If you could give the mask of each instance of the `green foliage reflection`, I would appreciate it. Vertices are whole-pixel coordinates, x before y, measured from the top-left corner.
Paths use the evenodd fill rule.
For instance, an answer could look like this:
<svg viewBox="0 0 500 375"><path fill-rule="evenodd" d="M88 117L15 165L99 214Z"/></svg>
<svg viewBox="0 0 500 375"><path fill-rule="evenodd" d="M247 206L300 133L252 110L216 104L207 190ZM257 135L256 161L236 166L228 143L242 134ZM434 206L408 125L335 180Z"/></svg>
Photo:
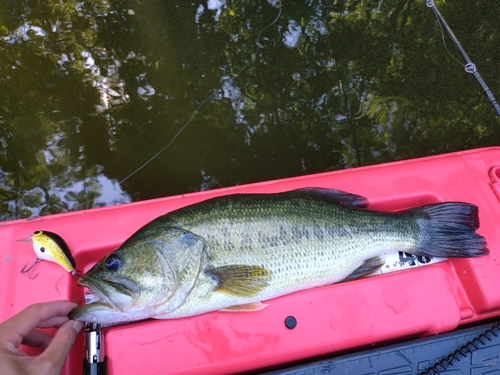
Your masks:
<svg viewBox="0 0 500 375"><path fill-rule="evenodd" d="M340 0L334 1L179 1L74 1L39 3L11 0L0 4L0 219L4 220L111 204L237 184L338 169L498 144L498 119L474 81L446 52L438 23L423 1ZM436 2L494 93L500 96L500 81L497 70L500 59L500 33L496 27L500 14L500 6L494 1L479 0L468 2ZM167 144L195 112L193 119L168 150L139 172L121 184L117 184ZM449 51L460 59L448 41ZM267 28L280 12L279 20ZM207 103L194 112L207 97Z"/></svg>

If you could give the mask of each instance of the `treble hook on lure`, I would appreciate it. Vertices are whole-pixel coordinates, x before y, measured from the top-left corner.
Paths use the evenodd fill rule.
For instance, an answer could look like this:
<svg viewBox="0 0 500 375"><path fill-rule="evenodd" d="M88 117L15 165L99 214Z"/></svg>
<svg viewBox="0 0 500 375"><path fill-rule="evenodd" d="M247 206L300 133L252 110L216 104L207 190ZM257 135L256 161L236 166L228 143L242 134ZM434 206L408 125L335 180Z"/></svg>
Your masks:
<svg viewBox="0 0 500 375"><path fill-rule="evenodd" d="M47 260L58 264L73 275L78 275L78 274L75 268L76 264L67 244L60 236L52 232L39 230L34 232L28 239L17 241L29 241L33 243L33 248L37 256L37 258L31 266L27 268L27 264L25 264L21 270L21 273L26 274L28 278L33 279L37 277L38 273L34 276L30 276L29 271L34 268L36 264L43 260Z"/></svg>
<svg viewBox="0 0 500 375"><path fill-rule="evenodd" d="M27 264L25 264L22 268L20 272L27 275L29 279L34 279L38 276L38 272L34 277L30 276L29 271L38 263L43 259L38 258L37 257L35 261L29 268L25 268L27 267Z"/></svg>

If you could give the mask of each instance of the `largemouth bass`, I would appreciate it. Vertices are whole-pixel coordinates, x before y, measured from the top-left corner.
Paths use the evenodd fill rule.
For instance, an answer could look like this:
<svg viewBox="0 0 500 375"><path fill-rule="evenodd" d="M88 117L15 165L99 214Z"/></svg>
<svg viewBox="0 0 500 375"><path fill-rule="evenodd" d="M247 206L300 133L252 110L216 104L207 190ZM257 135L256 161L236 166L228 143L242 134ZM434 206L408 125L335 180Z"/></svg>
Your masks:
<svg viewBox="0 0 500 375"><path fill-rule="evenodd" d="M164 319L185 317L216 310L235 311L253 311L264 307L263 301L301 290L359 278L378 270L384 262L380 256L387 252L402 251L419 256L435 257L475 257L489 254L485 239L474 231L479 227L478 208L469 203L449 202L428 205L393 213L376 212L366 209L368 202L364 197L330 189L309 188L274 194L236 194L211 199L165 214L142 227L117 249L101 260L79 280L79 284L90 288L98 300L76 308L70 315L71 319L107 324L134 321L149 318Z"/></svg>

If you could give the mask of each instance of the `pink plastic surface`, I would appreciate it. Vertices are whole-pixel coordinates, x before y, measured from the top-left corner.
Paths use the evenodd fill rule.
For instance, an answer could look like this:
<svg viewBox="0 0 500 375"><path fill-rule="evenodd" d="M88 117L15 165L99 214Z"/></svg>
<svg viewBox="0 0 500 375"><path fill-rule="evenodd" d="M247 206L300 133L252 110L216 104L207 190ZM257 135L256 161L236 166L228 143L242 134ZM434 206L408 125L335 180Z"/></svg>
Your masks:
<svg viewBox="0 0 500 375"><path fill-rule="evenodd" d="M327 187L344 190L368 197L372 209L395 210L442 201L465 201L478 205L481 225L478 232L487 238L490 256L472 259L454 259L419 268L301 292L271 300L268 307L258 312L248 313L215 312L183 319L144 322L109 328L106 334L106 350L108 357L108 373L112 375L141 374L209 374L232 373L271 366L346 349L446 332L463 324L500 315L500 247L498 225L500 221L500 148L488 148L361 168L247 185L41 218L0 223L0 278L2 289L0 304L0 319L4 320L32 303L62 298L83 303L83 288L76 286L76 279L55 264L43 262L35 266L39 276L33 281L19 272L25 263L31 264L35 257L31 243L15 241L27 237L37 230L53 231L64 238L72 251L79 269L85 271L102 257L119 246L124 240L143 225L158 216L177 208L219 195L249 192L277 192L303 187ZM63 374L79 374L84 353L83 339L80 335L64 367ZM295 329L286 329L284 319L292 314L298 322Z"/></svg>

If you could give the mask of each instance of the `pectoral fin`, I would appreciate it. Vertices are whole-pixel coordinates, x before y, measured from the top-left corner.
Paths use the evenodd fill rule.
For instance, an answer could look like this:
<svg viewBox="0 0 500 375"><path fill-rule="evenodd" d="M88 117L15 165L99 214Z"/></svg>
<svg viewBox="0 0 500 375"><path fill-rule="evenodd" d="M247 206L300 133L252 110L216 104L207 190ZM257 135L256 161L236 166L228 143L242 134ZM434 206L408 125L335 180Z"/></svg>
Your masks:
<svg viewBox="0 0 500 375"><path fill-rule="evenodd" d="M231 306L219 310L219 311L230 312L249 312L258 311L263 309L268 306L268 304L264 304L260 302L255 302L257 303L251 303L239 305Z"/></svg>
<svg viewBox="0 0 500 375"><path fill-rule="evenodd" d="M269 271L259 266L239 265L232 265L215 268L210 268L204 271L218 282L216 290L222 293L240 297L250 297L255 295L265 288L270 280L270 275Z"/></svg>
<svg viewBox="0 0 500 375"><path fill-rule="evenodd" d="M365 260L363 264L355 270L341 282L347 281L351 281L362 277L367 276L380 269L385 262L385 260L379 257L373 257Z"/></svg>

